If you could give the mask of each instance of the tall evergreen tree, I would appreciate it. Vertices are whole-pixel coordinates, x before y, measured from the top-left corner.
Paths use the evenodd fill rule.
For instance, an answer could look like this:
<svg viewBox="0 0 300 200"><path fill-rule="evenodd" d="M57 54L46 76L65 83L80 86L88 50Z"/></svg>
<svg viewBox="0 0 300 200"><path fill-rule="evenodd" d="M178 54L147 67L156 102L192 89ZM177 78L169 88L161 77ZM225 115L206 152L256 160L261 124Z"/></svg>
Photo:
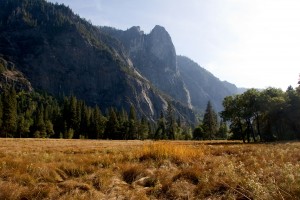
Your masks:
<svg viewBox="0 0 300 200"><path fill-rule="evenodd" d="M175 140L176 125L174 113L174 109L170 102L168 102L167 112L166 117L166 131L167 139L173 140L174 138Z"/></svg>
<svg viewBox="0 0 300 200"><path fill-rule="evenodd" d="M119 130L121 138L126 140L129 139L129 124L127 111L123 108L122 108L120 112L118 114Z"/></svg>
<svg viewBox="0 0 300 200"><path fill-rule="evenodd" d="M140 121L138 129L139 137L138 139L142 139L142 140L147 138L148 136L149 128L148 123L145 117L144 116L140 119L142 120Z"/></svg>
<svg viewBox="0 0 300 200"><path fill-rule="evenodd" d="M3 101L2 103L3 99L2 100L3 96L3 95L0 94L0 129L2 126L3 119L2 121L3 117Z"/></svg>
<svg viewBox="0 0 300 200"><path fill-rule="evenodd" d="M15 89L12 87L8 87L10 88L4 88L4 91L2 97L3 114L2 119L3 120L2 125L2 129L4 132L6 137L8 136L13 137L17 130L17 97Z"/></svg>
<svg viewBox="0 0 300 200"><path fill-rule="evenodd" d="M89 109L83 101L81 104L81 115L80 132L80 136L86 138L88 138L89 133L90 121L90 111Z"/></svg>
<svg viewBox="0 0 300 200"><path fill-rule="evenodd" d="M107 121L104 133L104 139L121 139L119 135L119 124L116 113L114 108L110 108L109 111L108 121Z"/></svg>
<svg viewBox="0 0 300 200"><path fill-rule="evenodd" d="M45 138L47 135L46 130L46 126L44 118L44 108L42 104L41 103L38 107L35 121L35 128L34 137L38 138L42 137L40 138Z"/></svg>
<svg viewBox="0 0 300 200"><path fill-rule="evenodd" d="M160 117L157 123L157 127L154 137L154 139L158 140L159 139L167 139L166 132L166 122L163 111L162 112L161 110Z"/></svg>
<svg viewBox="0 0 300 200"><path fill-rule="evenodd" d="M18 117L18 126L17 131L19 135L20 139L22 137L27 137L30 135L28 135L30 131L30 123L24 116L24 114L20 114Z"/></svg>
<svg viewBox="0 0 300 200"><path fill-rule="evenodd" d="M137 131L138 125L137 120L136 111L133 105L132 107L131 105L130 109L128 122L129 124L129 139L138 139L138 129Z"/></svg>
<svg viewBox="0 0 300 200"><path fill-rule="evenodd" d="M213 108L212 107L210 100L207 104L207 105L203 120L203 129L206 135L206 138L209 139L214 139L217 133L218 129L218 122L217 115Z"/></svg>
<svg viewBox="0 0 300 200"><path fill-rule="evenodd" d="M97 105L93 110L92 112L91 119L90 127L91 131L91 138L94 139L98 139L103 138L104 126L105 120L104 122L104 117L103 117L99 107Z"/></svg>

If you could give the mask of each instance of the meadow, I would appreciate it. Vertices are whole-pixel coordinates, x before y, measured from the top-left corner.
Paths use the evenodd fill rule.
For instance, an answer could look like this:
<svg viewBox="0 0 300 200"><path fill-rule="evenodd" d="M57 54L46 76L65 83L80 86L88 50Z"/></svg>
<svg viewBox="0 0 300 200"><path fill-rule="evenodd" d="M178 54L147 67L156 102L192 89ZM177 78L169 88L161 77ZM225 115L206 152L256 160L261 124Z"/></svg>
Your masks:
<svg viewBox="0 0 300 200"><path fill-rule="evenodd" d="M213 141L206 142L190 141L114 141L92 140L34 139L0 139L0 199L7 200L14 199L58 199L62 200L69 199L134 199L138 200L149 199L300 199L300 142L273 143L267 144L243 144L239 142Z"/></svg>

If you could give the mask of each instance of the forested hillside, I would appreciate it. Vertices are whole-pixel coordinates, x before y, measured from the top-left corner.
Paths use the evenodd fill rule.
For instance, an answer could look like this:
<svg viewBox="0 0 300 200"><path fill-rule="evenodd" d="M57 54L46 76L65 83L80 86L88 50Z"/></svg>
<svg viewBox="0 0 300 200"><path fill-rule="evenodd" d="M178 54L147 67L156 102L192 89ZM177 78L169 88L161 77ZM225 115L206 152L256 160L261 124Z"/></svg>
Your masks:
<svg viewBox="0 0 300 200"><path fill-rule="evenodd" d="M16 92L14 88L9 86L5 86L1 94L0 109L0 137L30 138L58 138L77 139L81 138L90 139L173 139L192 139L190 127L183 124L180 119L175 119L174 111L171 104L168 104L168 109L166 113L162 112L159 118L154 122L150 122L144 117L137 117L136 110L133 106L128 110L124 109L118 110L112 107L102 112L98 106L90 107L83 100L78 100L75 96L65 97L62 99L57 99L45 93L29 92L22 91Z"/></svg>

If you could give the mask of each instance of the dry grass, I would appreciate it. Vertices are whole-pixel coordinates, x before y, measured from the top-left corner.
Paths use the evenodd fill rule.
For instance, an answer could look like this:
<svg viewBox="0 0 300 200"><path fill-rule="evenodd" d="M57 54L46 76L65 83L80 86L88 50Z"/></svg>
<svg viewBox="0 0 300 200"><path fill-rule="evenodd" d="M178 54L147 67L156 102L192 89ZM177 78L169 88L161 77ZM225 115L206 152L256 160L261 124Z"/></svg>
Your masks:
<svg viewBox="0 0 300 200"><path fill-rule="evenodd" d="M119 141L66 140L9 139L0 139L0 199L128 199L300 199L300 142L271 144L241 144L237 142L230 143L224 142L183 142Z"/></svg>

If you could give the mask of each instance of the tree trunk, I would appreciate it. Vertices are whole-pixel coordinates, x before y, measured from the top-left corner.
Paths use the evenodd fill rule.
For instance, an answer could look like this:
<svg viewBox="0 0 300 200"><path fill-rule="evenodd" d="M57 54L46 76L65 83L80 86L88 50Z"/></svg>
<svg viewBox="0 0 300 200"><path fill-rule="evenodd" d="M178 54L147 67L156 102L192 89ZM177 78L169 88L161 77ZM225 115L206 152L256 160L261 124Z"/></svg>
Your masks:
<svg viewBox="0 0 300 200"><path fill-rule="evenodd" d="M239 125L240 131L242 135L243 143L245 143L245 134L243 130L241 122L239 122Z"/></svg>
<svg viewBox="0 0 300 200"><path fill-rule="evenodd" d="M260 128L259 116L257 113L256 117L256 121L257 131L258 136L259 134L260 140L261 141L262 140Z"/></svg>

